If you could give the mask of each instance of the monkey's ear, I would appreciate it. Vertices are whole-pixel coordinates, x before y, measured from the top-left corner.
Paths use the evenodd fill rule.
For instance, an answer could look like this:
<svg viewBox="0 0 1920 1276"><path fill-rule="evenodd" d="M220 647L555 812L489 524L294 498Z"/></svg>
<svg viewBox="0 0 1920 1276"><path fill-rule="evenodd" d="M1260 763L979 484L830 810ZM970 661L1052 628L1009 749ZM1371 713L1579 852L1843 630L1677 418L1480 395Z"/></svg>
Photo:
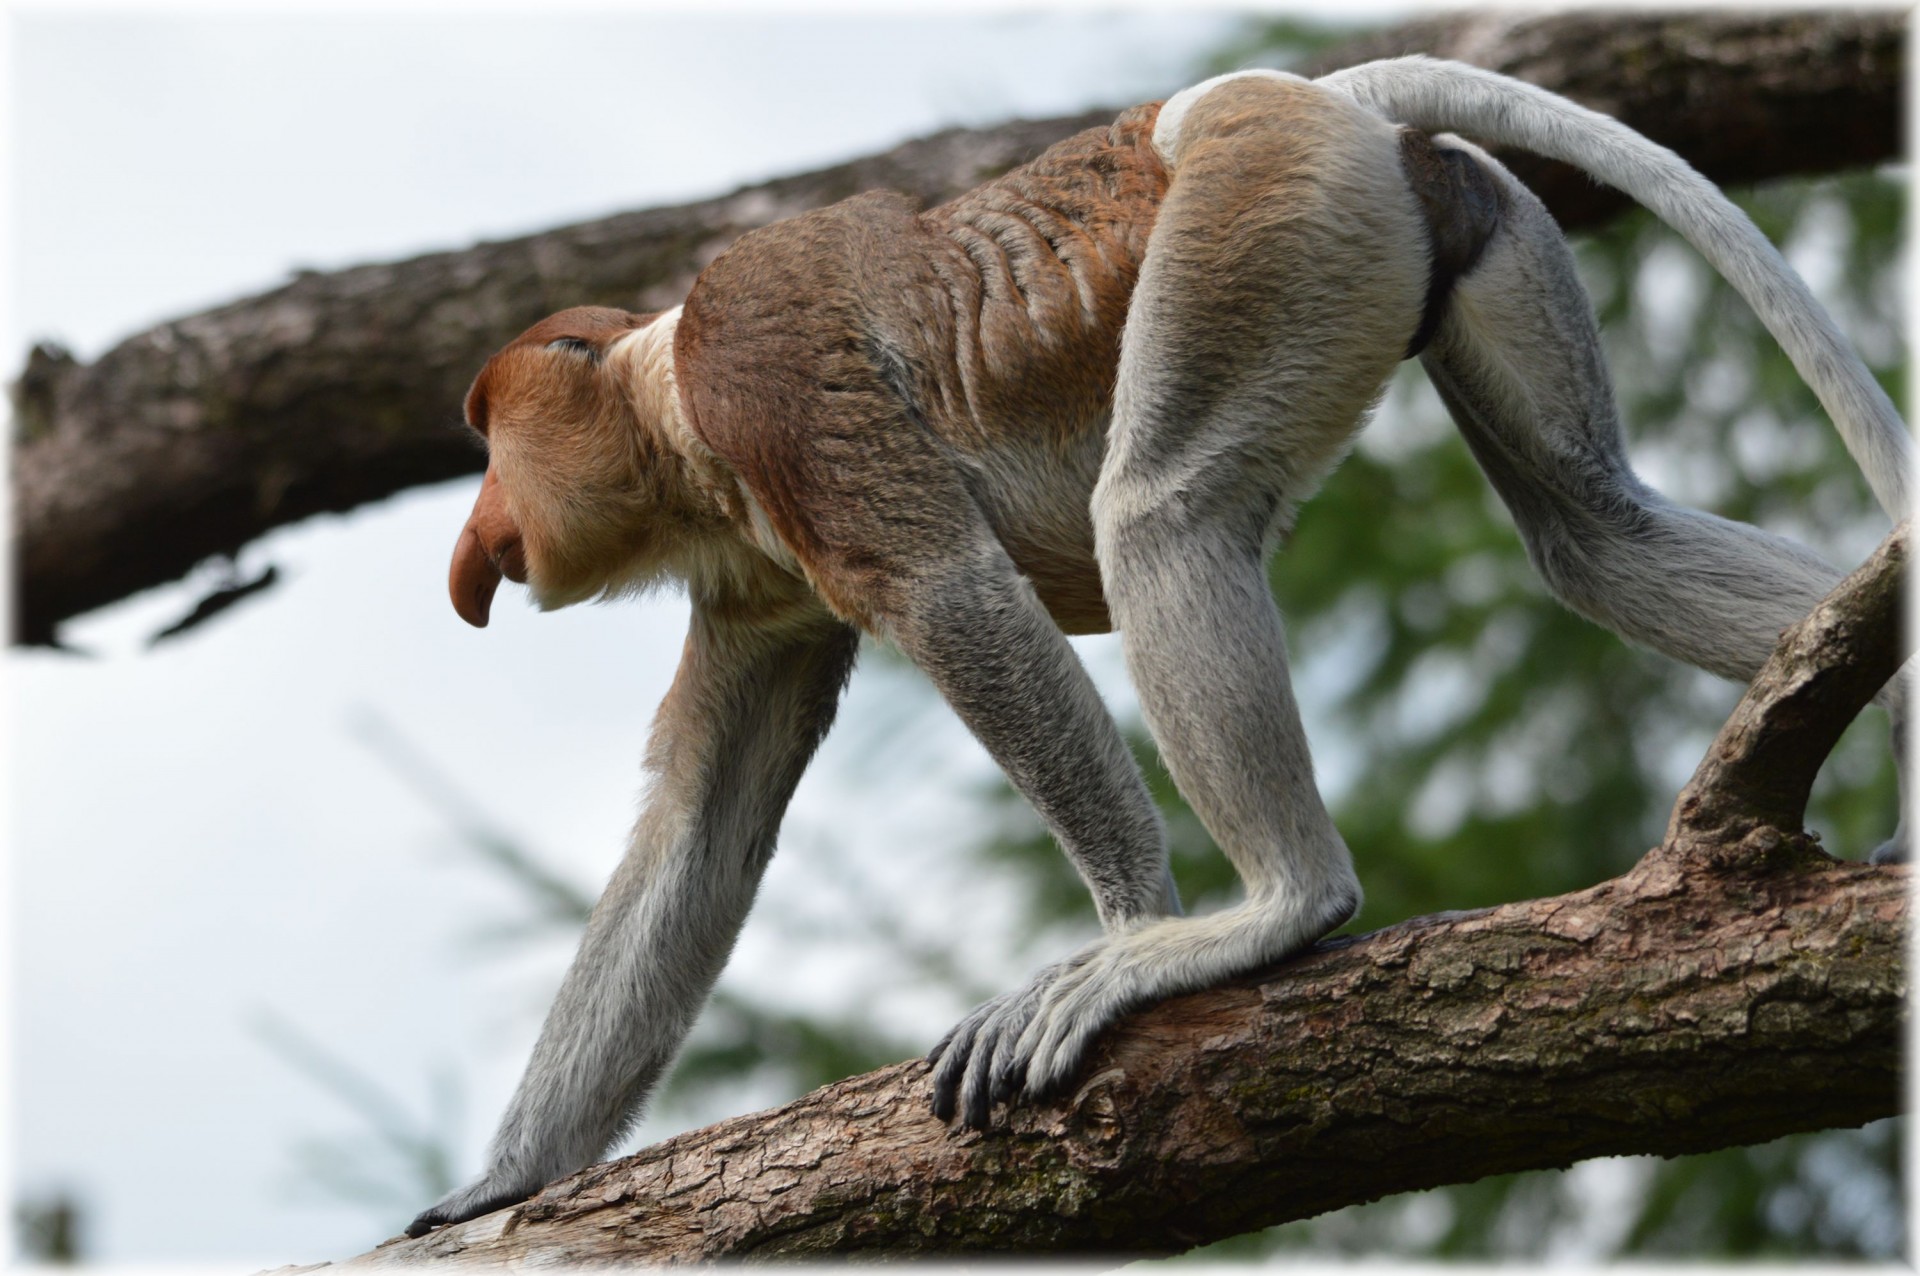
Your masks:
<svg viewBox="0 0 1920 1276"><path fill-rule="evenodd" d="M494 364L490 359L471 386L464 403L464 415L466 424L484 440L489 438L489 406L492 375Z"/></svg>

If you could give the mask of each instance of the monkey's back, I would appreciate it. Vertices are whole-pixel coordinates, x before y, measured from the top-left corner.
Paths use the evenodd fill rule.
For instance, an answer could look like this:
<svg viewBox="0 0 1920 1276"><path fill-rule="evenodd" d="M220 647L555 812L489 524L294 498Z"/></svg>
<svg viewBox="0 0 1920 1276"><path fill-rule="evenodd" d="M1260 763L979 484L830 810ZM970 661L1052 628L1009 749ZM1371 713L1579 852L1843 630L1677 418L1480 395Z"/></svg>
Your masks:
<svg viewBox="0 0 1920 1276"><path fill-rule="evenodd" d="M1129 109L1106 128L1091 129L1062 141L1031 162L919 217L932 236L926 250L947 294L951 323L927 344L955 396L948 428L979 432L980 440L1041 434L1057 441L1103 420L1109 406L1122 328L1156 213L1167 188L1167 175L1150 143L1158 103Z"/></svg>
<svg viewBox="0 0 1920 1276"><path fill-rule="evenodd" d="M685 304L674 349L691 426L735 470L786 542L845 614L856 609L845 595L886 578L899 564L862 565L889 546L950 538L955 497L977 506L1063 626L1079 632L1107 627L1086 504L1098 471L1127 308L1168 178L1150 142L1159 104L1130 108L1109 125L1066 138L1035 159L944 205L919 213L905 196L871 192L744 235L701 274ZM922 492L919 501L872 500L873 493Z"/></svg>

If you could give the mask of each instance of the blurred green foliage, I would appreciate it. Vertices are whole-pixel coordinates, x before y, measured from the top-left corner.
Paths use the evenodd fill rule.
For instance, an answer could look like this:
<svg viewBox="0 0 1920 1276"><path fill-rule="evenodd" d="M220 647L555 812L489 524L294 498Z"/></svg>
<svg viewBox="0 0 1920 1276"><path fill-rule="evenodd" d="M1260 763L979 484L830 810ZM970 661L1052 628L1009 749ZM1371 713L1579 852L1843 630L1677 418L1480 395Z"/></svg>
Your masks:
<svg viewBox="0 0 1920 1276"><path fill-rule="evenodd" d="M18 1200L13 1211L15 1261L36 1266L71 1266L84 1260L85 1211L75 1196L63 1190Z"/></svg>

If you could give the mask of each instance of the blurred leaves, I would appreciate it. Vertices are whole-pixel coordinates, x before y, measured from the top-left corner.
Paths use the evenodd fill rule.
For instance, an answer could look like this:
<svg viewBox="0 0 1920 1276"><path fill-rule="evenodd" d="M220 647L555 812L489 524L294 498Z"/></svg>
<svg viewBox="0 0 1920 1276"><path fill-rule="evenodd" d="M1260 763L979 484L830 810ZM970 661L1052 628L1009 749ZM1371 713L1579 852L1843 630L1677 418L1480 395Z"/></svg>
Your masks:
<svg viewBox="0 0 1920 1276"><path fill-rule="evenodd" d="M389 1222L410 1203L436 1200L455 1186L450 1149L460 1113L459 1085L451 1073L434 1077L430 1117L417 1121L408 1104L391 1093L379 1080L336 1055L332 1050L275 1013L263 1009L255 1012L250 1025L255 1037L293 1068L355 1113L360 1132L347 1136L304 1139L295 1149L295 1176L303 1187L331 1198L368 1207Z"/></svg>
<svg viewBox="0 0 1920 1276"><path fill-rule="evenodd" d="M63 1190L19 1200L14 1208L14 1241L17 1260L31 1265L70 1266L83 1260L85 1251L82 1239L84 1212L77 1198Z"/></svg>
<svg viewBox="0 0 1920 1276"><path fill-rule="evenodd" d="M1237 37L1207 60L1200 73L1204 76L1222 74L1253 65L1288 67L1299 66L1315 54L1332 47L1370 27L1372 23L1332 23L1286 16L1275 16L1249 23Z"/></svg>

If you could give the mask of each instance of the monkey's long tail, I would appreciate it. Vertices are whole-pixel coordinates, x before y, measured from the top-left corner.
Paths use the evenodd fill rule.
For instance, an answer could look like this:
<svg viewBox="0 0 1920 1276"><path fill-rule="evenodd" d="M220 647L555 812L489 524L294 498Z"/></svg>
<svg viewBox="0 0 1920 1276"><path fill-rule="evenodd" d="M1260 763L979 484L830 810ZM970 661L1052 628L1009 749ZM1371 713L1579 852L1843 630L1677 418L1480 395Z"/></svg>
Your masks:
<svg viewBox="0 0 1920 1276"><path fill-rule="evenodd" d="M1374 62L1336 72L1315 81L1399 123L1428 132L1454 131L1487 143L1516 147L1572 164L1633 197L1690 242L1739 292L1778 341L1831 418L1882 507L1897 521L1909 513L1913 445L1897 410L1819 302L1758 228L1715 186L1674 153L1612 119L1532 85L1460 63L1415 56Z"/></svg>

